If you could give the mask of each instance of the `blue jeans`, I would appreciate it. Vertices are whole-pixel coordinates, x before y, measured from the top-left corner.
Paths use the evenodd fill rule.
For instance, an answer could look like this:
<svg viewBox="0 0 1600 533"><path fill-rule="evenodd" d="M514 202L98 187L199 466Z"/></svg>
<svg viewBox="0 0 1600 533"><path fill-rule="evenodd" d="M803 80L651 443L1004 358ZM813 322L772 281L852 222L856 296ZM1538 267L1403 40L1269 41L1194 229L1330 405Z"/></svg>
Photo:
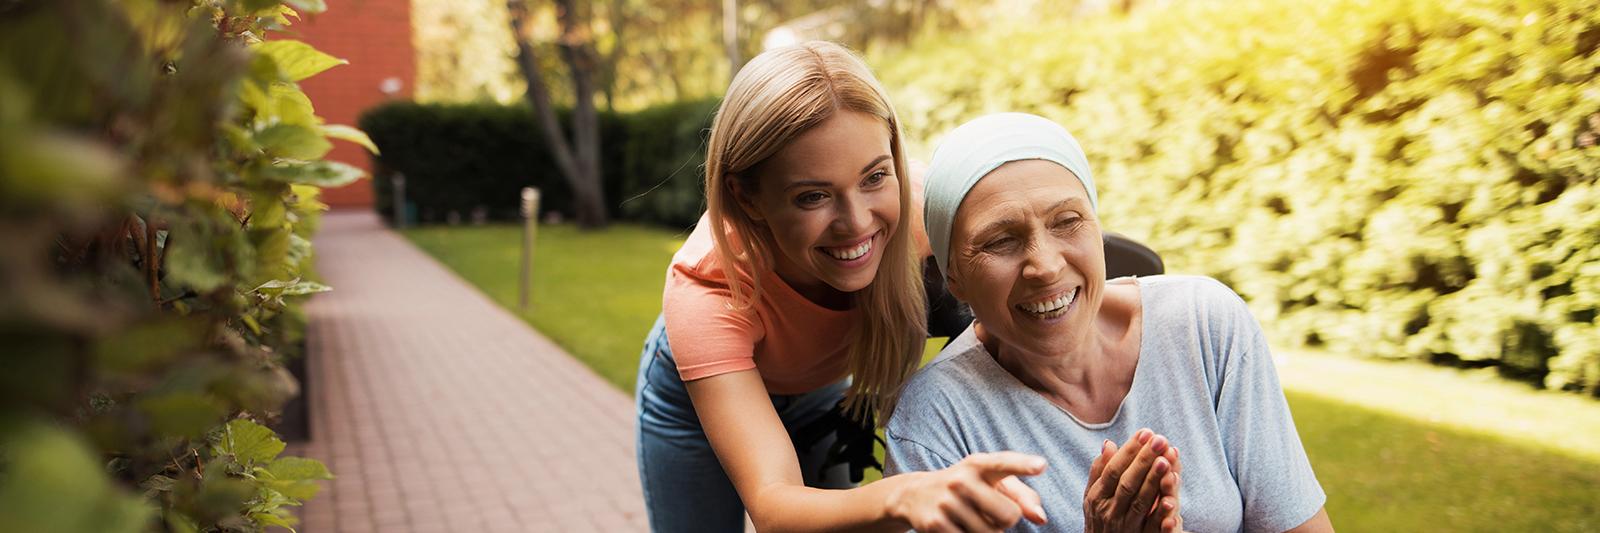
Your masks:
<svg viewBox="0 0 1600 533"><path fill-rule="evenodd" d="M644 344L636 390L638 422L637 462L651 528L657 533L696 532L741 532L744 524L744 506L707 440L677 369L665 332L664 318L659 318ZM811 392L794 395L769 395L774 407L792 438L796 430L834 408L848 386L845 380ZM852 488L846 464L833 465L819 478L818 472L835 437L830 434L804 450L796 449L805 485L820 488Z"/></svg>

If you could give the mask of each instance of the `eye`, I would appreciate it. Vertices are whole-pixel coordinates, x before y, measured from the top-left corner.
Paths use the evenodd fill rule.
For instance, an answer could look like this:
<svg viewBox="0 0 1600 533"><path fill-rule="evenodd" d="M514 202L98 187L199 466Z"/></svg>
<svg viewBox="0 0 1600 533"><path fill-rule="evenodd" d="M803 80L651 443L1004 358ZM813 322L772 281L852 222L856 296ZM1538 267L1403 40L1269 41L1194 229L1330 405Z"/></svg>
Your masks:
<svg viewBox="0 0 1600 533"><path fill-rule="evenodd" d="M813 207L820 204L827 198L826 194L820 191L809 191L799 195L795 198L795 202L798 206L805 207Z"/></svg>
<svg viewBox="0 0 1600 533"><path fill-rule="evenodd" d="M981 247L983 251L994 253L1004 253L1015 249L1020 240L1015 237L1008 235L1001 235L986 241Z"/></svg>
<svg viewBox="0 0 1600 533"><path fill-rule="evenodd" d="M1082 216L1070 215L1058 219L1052 226L1053 228L1067 230L1076 228L1083 220Z"/></svg>
<svg viewBox="0 0 1600 533"><path fill-rule="evenodd" d="M864 188L874 188L884 183L889 175L886 171L878 170L866 178L862 183Z"/></svg>

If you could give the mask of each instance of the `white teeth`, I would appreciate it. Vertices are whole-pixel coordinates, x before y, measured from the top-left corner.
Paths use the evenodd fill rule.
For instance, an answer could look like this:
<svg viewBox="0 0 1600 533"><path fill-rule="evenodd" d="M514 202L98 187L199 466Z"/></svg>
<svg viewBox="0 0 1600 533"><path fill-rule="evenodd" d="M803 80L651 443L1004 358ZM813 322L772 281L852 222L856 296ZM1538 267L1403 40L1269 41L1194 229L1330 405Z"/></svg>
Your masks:
<svg viewBox="0 0 1600 533"><path fill-rule="evenodd" d="M1066 307L1072 303L1078 293L1078 289L1076 288L1070 292L1051 300L1033 303L1020 304L1018 307L1033 314L1040 315L1045 318L1051 318L1064 314Z"/></svg>
<svg viewBox="0 0 1600 533"><path fill-rule="evenodd" d="M849 248L825 248L825 251L831 256L837 259L847 261L856 259L864 255L870 251L872 240L868 239L856 246Z"/></svg>

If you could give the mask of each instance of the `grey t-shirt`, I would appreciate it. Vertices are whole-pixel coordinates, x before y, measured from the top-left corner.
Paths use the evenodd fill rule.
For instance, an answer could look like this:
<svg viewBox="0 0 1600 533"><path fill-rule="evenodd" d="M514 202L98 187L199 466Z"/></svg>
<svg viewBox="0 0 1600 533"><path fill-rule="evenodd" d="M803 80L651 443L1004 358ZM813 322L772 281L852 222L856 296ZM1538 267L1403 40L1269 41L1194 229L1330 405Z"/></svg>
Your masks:
<svg viewBox="0 0 1600 533"><path fill-rule="evenodd" d="M1017 380L994 360L968 328L907 383L887 428L887 474L942 469L973 453L1011 450L1040 455L1050 463L1044 474L1023 480L1040 494L1050 522L1044 528L1022 520L1014 531L1083 531L1082 501L1091 464L1106 438L1120 445L1140 428L1149 427L1178 446L1183 466L1181 500L1185 529L1198 532L1284 531L1308 521L1324 504L1325 496L1312 471L1291 418L1264 336L1242 300L1222 283L1206 277L1158 276L1137 279L1143 310L1139 357L1132 386L1112 420L1099 424L1084 423Z"/></svg>

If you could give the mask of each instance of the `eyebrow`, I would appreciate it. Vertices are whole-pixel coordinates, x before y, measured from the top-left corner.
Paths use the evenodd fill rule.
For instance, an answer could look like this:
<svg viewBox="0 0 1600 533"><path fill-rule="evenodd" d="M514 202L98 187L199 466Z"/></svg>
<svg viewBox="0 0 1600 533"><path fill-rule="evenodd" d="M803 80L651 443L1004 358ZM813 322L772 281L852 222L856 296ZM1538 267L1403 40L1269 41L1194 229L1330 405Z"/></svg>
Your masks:
<svg viewBox="0 0 1600 533"><path fill-rule="evenodd" d="M860 173L864 174L885 160L890 159L890 155L880 155L865 166L863 168Z"/></svg>
<svg viewBox="0 0 1600 533"><path fill-rule="evenodd" d="M801 187L826 187L834 185L829 182L817 180L806 180L792 183L786 186L785 190ZM871 170L882 162L891 158L889 155L881 155L874 159L859 172L863 174Z"/></svg>
<svg viewBox="0 0 1600 533"><path fill-rule="evenodd" d="M972 233L978 237L986 237L1003 229L1012 226L1019 225L1023 223L1020 219L1010 217L1006 217L989 223L984 225ZM1075 197L1061 201L1052 206L1048 211L1052 213L1068 208L1076 204L1080 205L1084 203L1083 199Z"/></svg>

